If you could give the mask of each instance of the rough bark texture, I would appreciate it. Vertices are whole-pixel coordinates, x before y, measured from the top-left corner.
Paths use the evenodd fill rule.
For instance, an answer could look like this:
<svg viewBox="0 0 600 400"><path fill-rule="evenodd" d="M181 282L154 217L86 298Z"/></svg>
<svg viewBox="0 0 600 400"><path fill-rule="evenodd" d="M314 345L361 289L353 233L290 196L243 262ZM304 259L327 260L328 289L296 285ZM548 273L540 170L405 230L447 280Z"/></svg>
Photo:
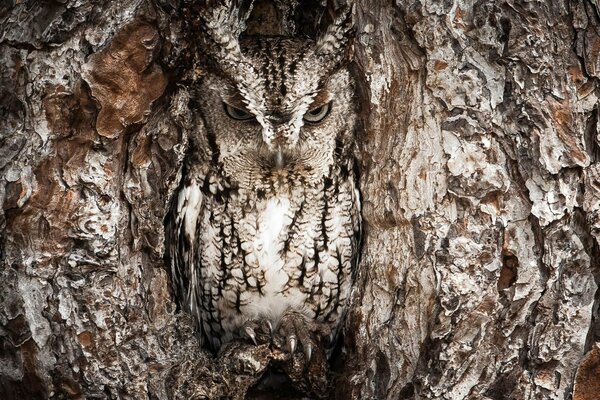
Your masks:
<svg viewBox="0 0 600 400"><path fill-rule="evenodd" d="M344 399L597 399L600 367L597 281L600 277L600 134L598 128L600 56L600 8L596 1L432 0L390 2L358 0L355 7L357 28L355 62L364 82L362 96L365 132L361 140L361 176L366 234L362 264L345 331L346 363L338 368L333 395ZM157 0L99 1L3 2L0 6L0 228L0 398L242 398L269 364L282 357L266 348L234 343L215 360L198 348L189 317L176 312L163 259L164 241L163 218L178 180L189 133L201 127L190 110L185 78L197 73L185 21L191 17L180 5ZM318 386L324 372L311 371ZM314 2L301 3L309 15Z"/></svg>

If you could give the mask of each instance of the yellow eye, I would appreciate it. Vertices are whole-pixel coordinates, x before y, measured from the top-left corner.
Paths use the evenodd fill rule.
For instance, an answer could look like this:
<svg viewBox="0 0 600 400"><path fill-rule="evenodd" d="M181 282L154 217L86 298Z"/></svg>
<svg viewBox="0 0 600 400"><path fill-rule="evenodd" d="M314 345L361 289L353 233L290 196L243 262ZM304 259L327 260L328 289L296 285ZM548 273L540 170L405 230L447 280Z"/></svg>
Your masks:
<svg viewBox="0 0 600 400"><path fill-rule="evenodd" d="M311 123L317 123L322 121L329 114L331 107L331 102L308 111L304 116L304 120Z"/></svg>
<svg viewBox="0 0 600 400"><path fill-rule="evenodd" d="M223 103L226 114L233 119L238 120L249 120L255 118L252 114L247 111L243 109L234 107L225 103Z"/></svg>

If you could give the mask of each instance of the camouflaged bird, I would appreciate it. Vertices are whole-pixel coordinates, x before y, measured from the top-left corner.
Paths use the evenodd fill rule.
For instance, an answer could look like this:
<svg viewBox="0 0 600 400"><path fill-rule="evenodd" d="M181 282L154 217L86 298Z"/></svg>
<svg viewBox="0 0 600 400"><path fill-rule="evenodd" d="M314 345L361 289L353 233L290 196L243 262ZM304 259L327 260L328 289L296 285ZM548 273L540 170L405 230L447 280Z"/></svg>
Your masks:
<svg viewBox="0 0 600 400"><path fill-rule="evenodd" d="M248 37L240 39L239 15L231 5L220 3L199 17L201 52L210 62L195 91L194 99L205 127L191 137L191 150L184 167L182 184L174 200L168 230L172 273L176 294L181 306L196 318L203 337L216 352L223 343L239 338L256 341L257 331L266 328L292 352L301 348L308 360L316 344L315 338L322 339L329 354L337 335L347 307L357 261L361 228L361 208L355 154L355 133L357 117L354 80L348 68L351 46L351 11L343 10L316 40L287 37Z"/></svg>

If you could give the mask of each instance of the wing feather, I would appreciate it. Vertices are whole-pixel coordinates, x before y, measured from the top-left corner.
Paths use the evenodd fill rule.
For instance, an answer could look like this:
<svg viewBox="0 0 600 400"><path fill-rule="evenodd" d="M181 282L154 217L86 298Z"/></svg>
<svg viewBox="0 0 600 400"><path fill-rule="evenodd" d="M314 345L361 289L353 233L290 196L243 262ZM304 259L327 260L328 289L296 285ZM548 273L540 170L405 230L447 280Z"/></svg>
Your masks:
<svg viewBox="0 0 600 400"><path fill-rule="evenodd" d="M172 282L173 287L179 307L191 313L196 317L199 327L201 327L201 309L199 292L200 288L199 283L200 267L197 263L196 235L198 220L203 204L203 196L199 185L196 180L191 179L180 188L173 203L167 225L169 241L168 245Z"/></svg>

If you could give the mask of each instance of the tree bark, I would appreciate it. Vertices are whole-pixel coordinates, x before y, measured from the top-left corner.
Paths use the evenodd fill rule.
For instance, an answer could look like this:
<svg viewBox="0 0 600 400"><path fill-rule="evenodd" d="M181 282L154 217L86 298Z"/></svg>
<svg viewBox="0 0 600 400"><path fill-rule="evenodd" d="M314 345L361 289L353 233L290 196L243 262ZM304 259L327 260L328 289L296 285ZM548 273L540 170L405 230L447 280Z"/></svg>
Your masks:
<svg viewBox="0 0 600 400"><path fill-rule="evenodd" d="M364 131L360 137L360 167L365 233L362 261L344 331L345 363L337 368L331 397L345 399L595 399L599 392L600 334L597 285L600 274L600 134L598 126L600 7L592 0L534 2L511 0L430 0L393 2L356 0L355 64L363 86L360 94ZM103 1L4 2L0 9L0 214L0 398L243 398L277 355L266 348L235 343L215 359L198 347L190 317L176 310L164 261L164 217L180 177L190 135L203 126L191 108L188 84L199 71L188 21L197 7L155 0ZM319 2L301 2L300 11L313 18ZM326 374L320 370L310 372L318 386Z"/></svg>

